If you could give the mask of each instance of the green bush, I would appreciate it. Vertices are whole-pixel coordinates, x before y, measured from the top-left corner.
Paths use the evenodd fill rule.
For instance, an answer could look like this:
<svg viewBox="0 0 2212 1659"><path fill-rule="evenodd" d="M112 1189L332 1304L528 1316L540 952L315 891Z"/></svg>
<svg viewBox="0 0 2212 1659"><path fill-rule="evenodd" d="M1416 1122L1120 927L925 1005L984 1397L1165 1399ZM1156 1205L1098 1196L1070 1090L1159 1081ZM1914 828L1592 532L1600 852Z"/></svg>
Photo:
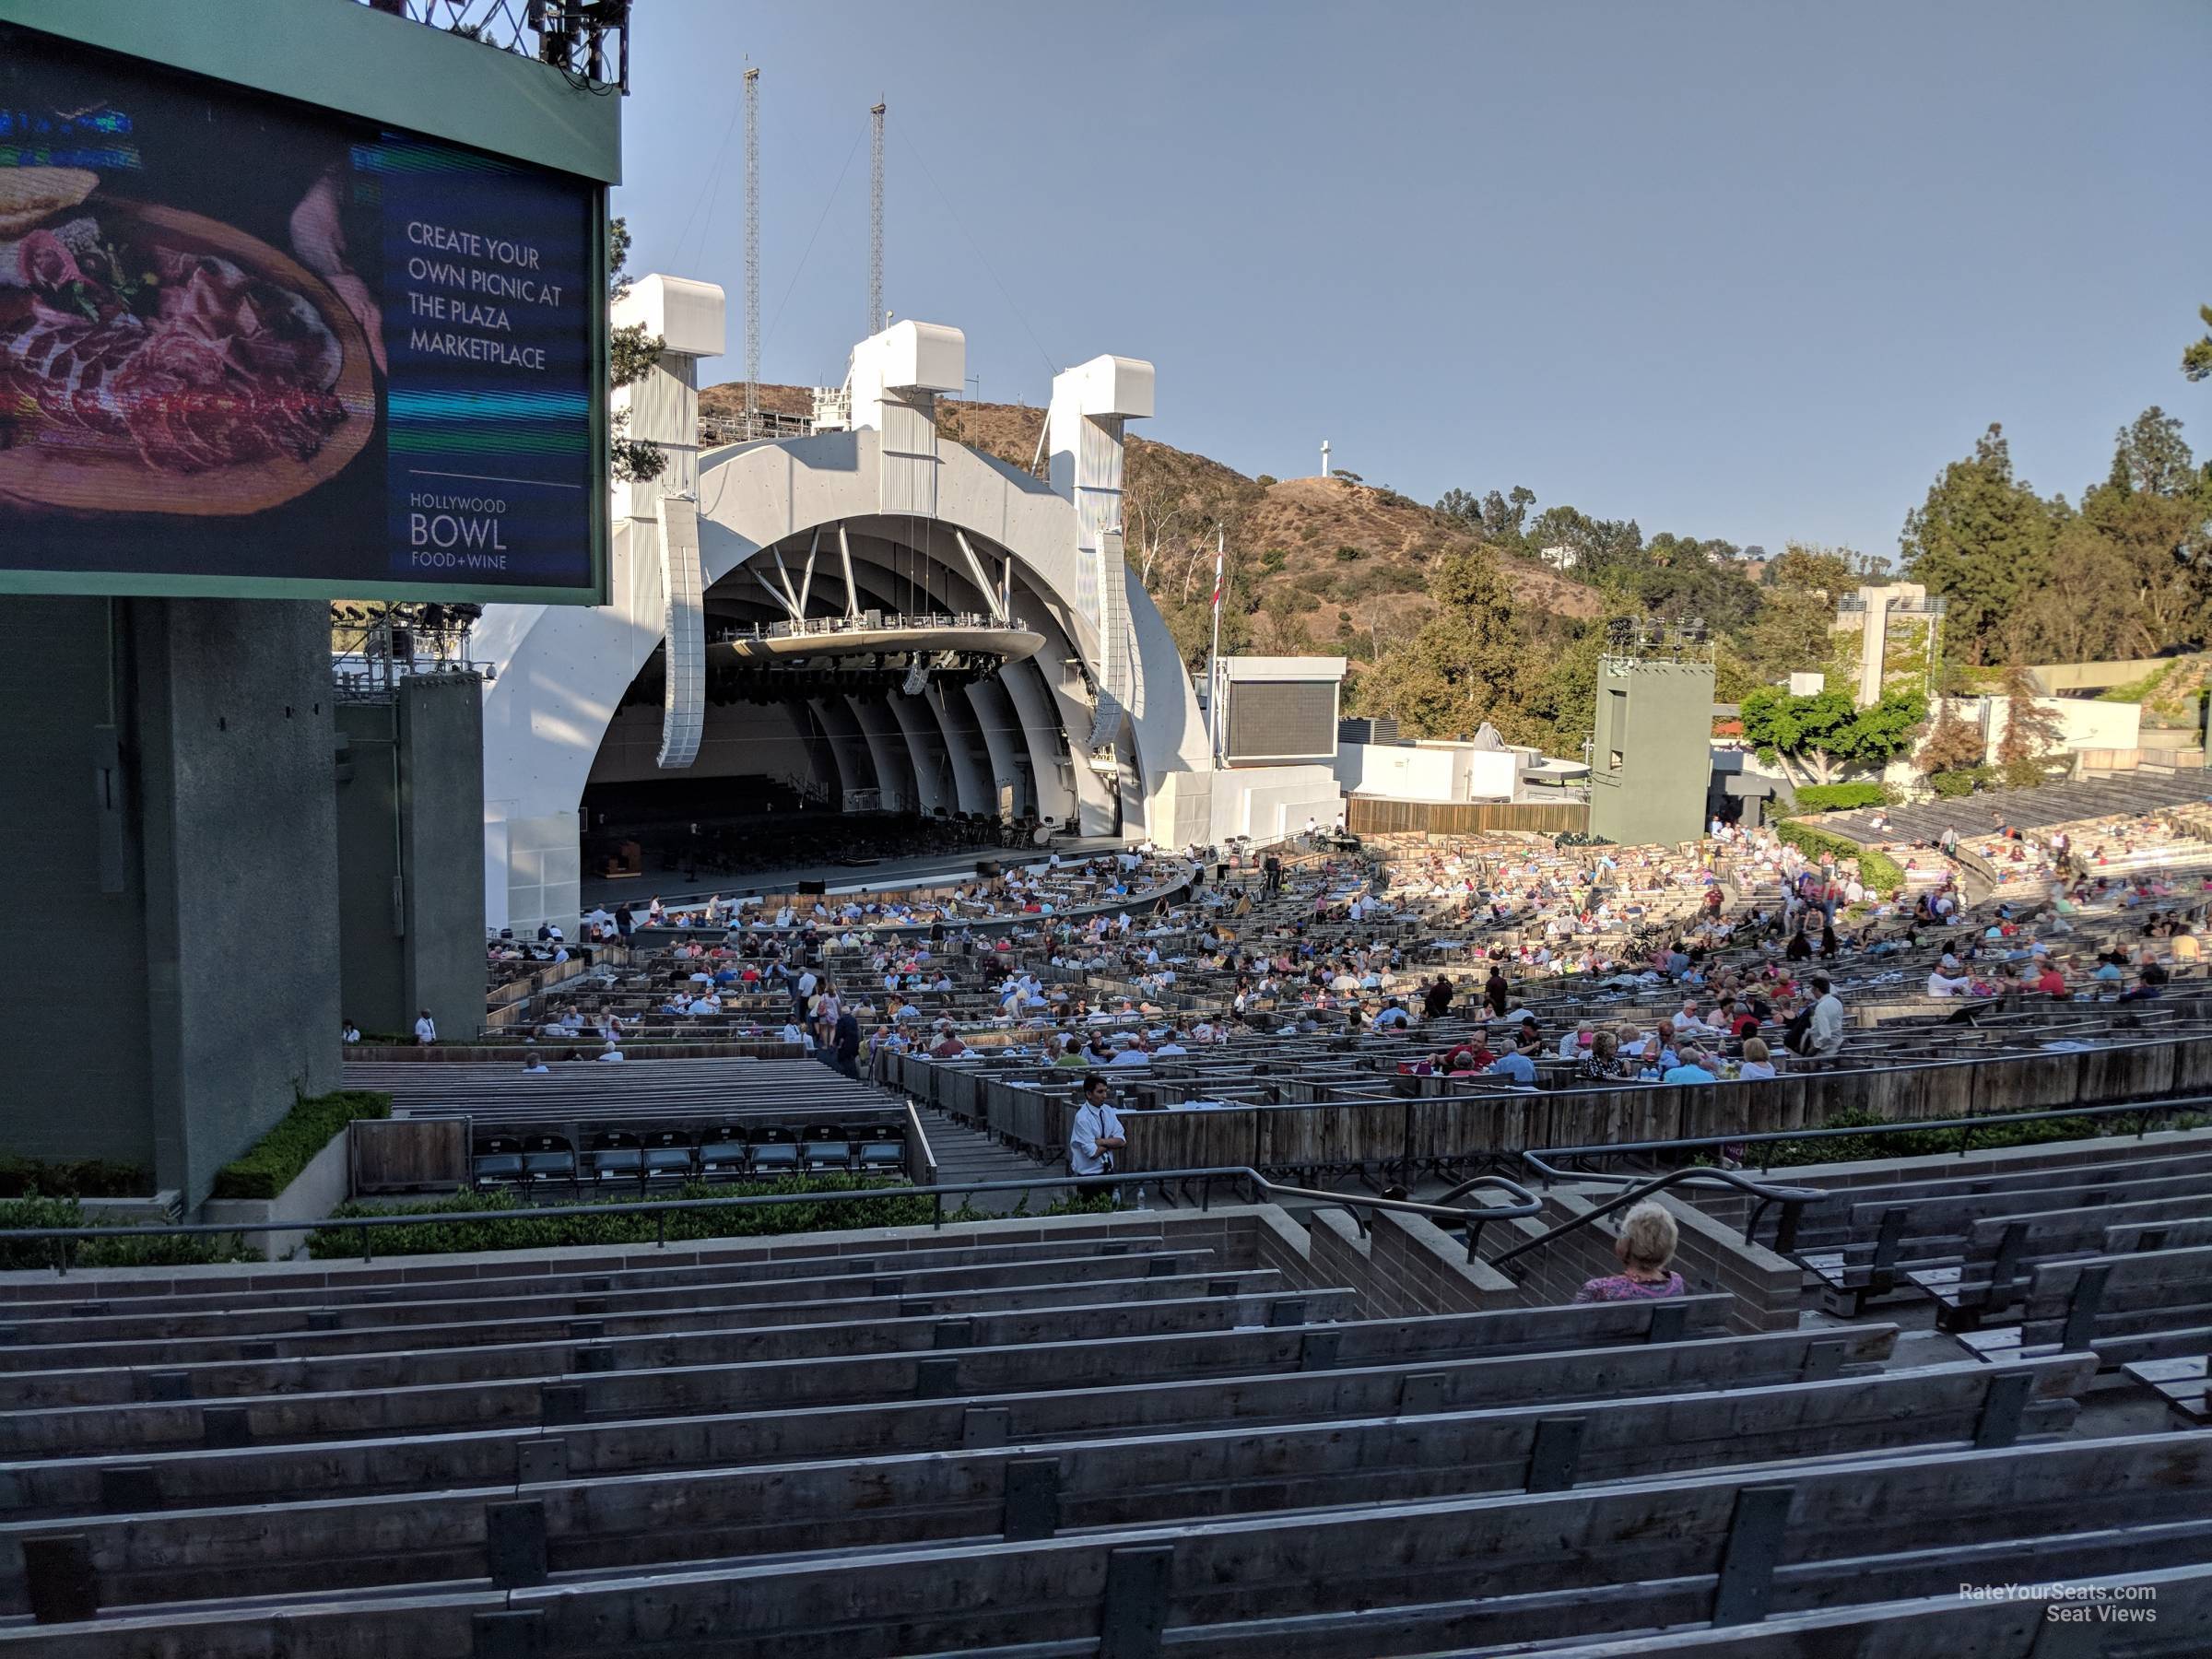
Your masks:
<svg viewBox="0 0 2212 1659"><path fill-rule="evenodd" d="M1792 820L1784 820L1776 828L1780 839L1816 860L1823 851L1834 853L1839 859L1851 858L1857 860L1861 880L1867 888L1885 897L1895 893L1904 884L1903 869L1885 854L1871 848L1863 848L1842 836Z"/></svg>
<svg viewBox="0 0 2212 1659"><path fill-rule="evenodd" d="M1846 782L1834 784L1806 786L1794 792L1798 808L1811 811L1839 811L1896 804L1895 791L1879 782Z"/></svg>
<svg viewBox="0 0 2212 1659"><path fill-rule="evenodd" d="M255 1259L230 1235L149 1235L75 1241L67 1246L71 1266L81 1268L200 1265ZM88 1216L77 1197L29 1195L0 1200L0 1230L55 1228L64 1229L111 1224L97 1216ZM0 1270L32 1270L53 1267L55 1259L53 1244L43 1241L0 1241Z"/></svg>
<svg viewBox="0 0 2212 1659"><path fill-rule="evenodd" d="M307 1240L311 1258L341 1258L359 1253L360 1232L339 1225L350 1218L399 1215L425 1218L419 1223L371 1229L370 1250L378 1256L649 1243L658 1239L662 1220L669 1241L930 1224L934 1215L931 1200L918 1196L820 1204L802 1203L652 1214L605 1215L605 1206L637 1202L635 1188L563 1206L559 1216L503 1220L500 1212L541 1207L539 1201L517 1193L466 1193L401 1206L343 1204ZM655 1191L652 1197L707 1198L857 1191L902 1183L886 1178L819 1173L747 1184L740 1189L689 1182L672 1194ZM966 1205L946 1213L947 1221L983 1218Z"/></svg>
<svg viewBox="0 0 2212 1659"><path fill-rule="evenodd" d="M1340 562L1351 562L1359 560L1365 557L1364 549L1349 545L1339 545L1335 550L1335 559Z"/></svg>
<svg viewBox="0 0 2212 1659"><path fill-rule="evenodd" d="M1999 771L2007 788L2027 789L2039 787L2050 779L2050 761L2025 757L2003 763Z"/></svg>
<svg viewBox="0 0 2212 1659"><path fill-rule="evenodd" d="M1860 1128L1886 1132L1805 1140L1786 1140L1750 1146L1747 1161L1754 1166L1780 1168L1950 1153L1958 1151L1963 1131L1916 1129L1909 1124L1896 1124L1863 1109L1831 1114L1821 1125L1826 1128ZM2089 1139L2124 1126L2117 1115L2104 1119L2069 1117L1976 1126L1970 1146L1974 1150L2038 1145L2054 1141ZM2180 1128L2198 1127L2205 1120L2200 1116L2181 1116L2166 1126Z"/></svg>
<svg viewBox="0 0 2212 1659"><path fill-rule="evenodd" d="M150 1197L154 1190L149 1173L140 1166L94 1159L51 1163L36 1159L0 1158L0 1198L21 1197L40 1194L63 1197Z"/></svg>
<svg viewBox="0 0 2212 1659"><path fill-rule="evenodd" d="M338 1091L325 1096L299 1099L292 1109L253 1147L218 1171L210 1195L217 1199L272 1199L277 1196L346 1125L355 1118L384 1118L390 1116L390 1096L368 1091Z"/></svg>
<svg viewBox="0 0 2212 1659"><path fill-rule="evenodd" d="M1959 799L1971 794L1979 784L1986 782L1987 767L1979 767L1931 773L1928 782L1935 794L1943 799Z"/></svg>

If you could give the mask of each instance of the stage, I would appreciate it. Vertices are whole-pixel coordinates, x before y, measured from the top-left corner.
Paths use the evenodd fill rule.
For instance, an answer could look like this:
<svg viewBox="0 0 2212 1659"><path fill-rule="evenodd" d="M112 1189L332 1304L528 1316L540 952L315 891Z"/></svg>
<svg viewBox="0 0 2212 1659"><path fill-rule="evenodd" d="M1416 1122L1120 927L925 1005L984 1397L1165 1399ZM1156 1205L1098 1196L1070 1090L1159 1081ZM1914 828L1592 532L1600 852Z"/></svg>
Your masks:
<svg viewBox="0 0 2212 1659"><path fill-rule="evenodd" d="M586 875L581 885L581 910L603 906L611 909L625 900L639 911L656 895L670 911L699 903L716 894L732 900L752 894L794 891L801 881L826 881L830 894L877 891L972 878L979 861L994 861L1008 868L1041 864L1055 853L1066 863L1122 850L1125 843L1118 837L1060 837L1049 848L981 849L888 859L866 865L830 863L753 872L711 883L663 873L615 878Z"/></svg>

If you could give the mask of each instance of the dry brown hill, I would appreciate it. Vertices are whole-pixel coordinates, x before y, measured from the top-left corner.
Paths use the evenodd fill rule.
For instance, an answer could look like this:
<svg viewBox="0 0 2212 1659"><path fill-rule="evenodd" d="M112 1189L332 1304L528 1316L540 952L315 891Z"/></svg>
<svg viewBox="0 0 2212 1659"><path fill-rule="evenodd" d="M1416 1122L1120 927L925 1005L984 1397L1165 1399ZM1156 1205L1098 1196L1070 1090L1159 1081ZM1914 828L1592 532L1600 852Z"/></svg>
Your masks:
<svg viewBox="0 0 2212 1659"><path fill-rule="evenodd" d="M1431 608L1428 571L1440 558L1480 541L1463 523L1394 492L1338 477L1256 481L1199 453L1135 436L1128 448L1125 498L1126 550L1189 650L1198 638L1197 612L1208 595L1217 524L1226 525L1230 563L1251 607L1244 640L1261 651L1337 650L1368 653L1410 636ZM1035 456L1044 417L1041 407L948 400L940 403L940 429L948 436L1028 471ZM1500 561L1518 607L1571 618L1594 618L1602 607L1596 590L1516 558ZM798 415L812 412L806 388L763 385L759 392L762 408ZM727 383L700 392L701 413L728 415L743 410L743 385Z"/></svg>

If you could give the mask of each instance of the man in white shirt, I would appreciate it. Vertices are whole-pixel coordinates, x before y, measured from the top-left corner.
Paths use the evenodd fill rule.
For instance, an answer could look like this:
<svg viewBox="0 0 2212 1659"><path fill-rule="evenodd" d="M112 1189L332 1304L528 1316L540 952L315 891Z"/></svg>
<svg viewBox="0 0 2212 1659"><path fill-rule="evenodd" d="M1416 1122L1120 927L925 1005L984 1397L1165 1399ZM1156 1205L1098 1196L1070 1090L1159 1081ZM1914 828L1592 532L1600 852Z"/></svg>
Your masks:
<svg viewBox="0 0 2212 1659"><path fill-rule="evenodd" d="M1392 998L1373 1018L1371 1023L1373 1030L1379 1032L1390 1030L1407 1026L1411 1023L1411 1017L1395 998Z"/></svg>
<svg viewBox="0 0 2212 1659"><path fill-rule="evenodd" d="M597 1061L603 1063L624 1063L625 1057L621 1051L610 1041L609 1045L595 1057Z"/></svg>
<svg viewBox="0 0 2212 1659"><path fill-rule="evenodd" d="M418 1017L413 1027L415 1036L418 1045L428 1046L435 1043L437 1040L436 1025L426 1006L418 1011Z"/></svg>
<svg viewBox="0 0 2212 1659"><path fill-rule="evenodd" d="M1141 1038L1131 1037L1125 1040L1118 1048L1109 1065L1124 1067L1148 1065L1151 1055L1143 1046Z"/></svg>
<svg viewBox="0 0 2212 1659"><path fill-rule="evenodd" d="M1808 1033L1811 1049L1815 1055L1830 1055L1839 1053L1843 1042L1844 1011L1841 1001L1833 993L1830 982L1825 975L1816 975L1809 981L1818 999L1813 1009Z"/></svg>
<svg viewBox="0 0 2212 1659"><path fill-rule="evenodd" d="M1956 973L1959 964L1955 956L1946 952L1937 966L1931 971L1927 978L1925 991L1931 997L1948 997L1966 994L1971 987L1971 978Z"/></svg>
<svg viewBox="0 0 2212 1659"><path fill-rule="evenodd" d="M1112 1172L1115 1153L1125 1145L1124 1127L1113 1104L1114 1089L1105 1078L1094 1073L1086 1076L1082 1088L1082 1100L1071 1126L1068 1151L1070 1171L1077 1177L1097 1177ZM1077 1194L1089 1199L1112 1192L1112 1187L1104 1182L1077 1182Z"/></svg>

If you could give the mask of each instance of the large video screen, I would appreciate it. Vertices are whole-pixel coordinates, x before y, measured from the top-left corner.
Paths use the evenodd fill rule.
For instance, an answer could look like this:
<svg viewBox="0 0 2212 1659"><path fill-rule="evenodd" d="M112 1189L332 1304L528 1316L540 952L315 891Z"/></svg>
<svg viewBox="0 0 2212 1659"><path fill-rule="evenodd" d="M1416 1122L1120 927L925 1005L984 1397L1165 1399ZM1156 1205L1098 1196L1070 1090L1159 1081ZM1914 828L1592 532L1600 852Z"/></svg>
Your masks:
<svg viewBox="0 0 2212 1659"><path fill-rule="evenodd" d="M215 579L218 591L445 595L534 589L533 596L589 598L594 590L593 387L598 197L593 183L0 24L0 582L19 588L178 591Z"/></svg>

